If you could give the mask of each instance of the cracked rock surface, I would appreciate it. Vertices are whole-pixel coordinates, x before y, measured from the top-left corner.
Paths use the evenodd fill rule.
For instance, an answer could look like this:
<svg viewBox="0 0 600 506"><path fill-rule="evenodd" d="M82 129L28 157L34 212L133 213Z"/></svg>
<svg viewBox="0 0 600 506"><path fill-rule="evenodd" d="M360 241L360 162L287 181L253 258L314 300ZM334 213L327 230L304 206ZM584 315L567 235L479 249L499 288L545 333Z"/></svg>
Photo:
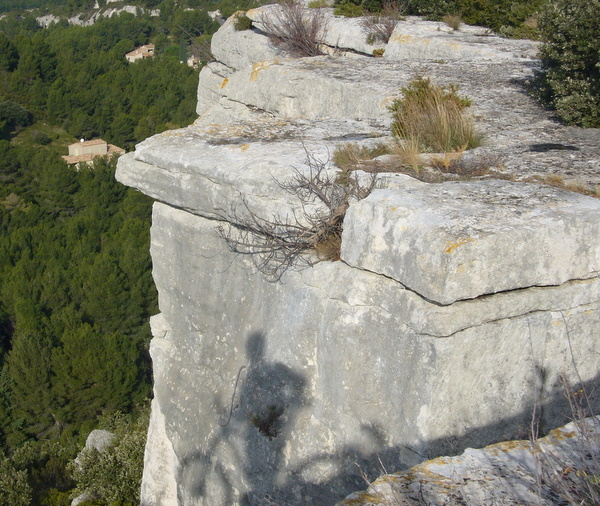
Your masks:
<svg viewBox="0 0 600 506"><path fill-rule="evenodd" d="M335 55L293 60L272 45L258 27L268 8L248 12L257 26L247 33L234 31L229 20L213 38L213 53L220 59L201 70L197 120L193 126L150 137L118 161L117 179L155 198L151 236L153 274L159 293L160 314L153 318L154 395L142 490L143 504L332 504L364 486L361 472L374 477L381 469L402 470L433 457L520 436L529 425L535 404L541 426L550 429L564 423L569 411L563 392L563 380L593 385L600 369L600 247L598 199L540 185L490 180L426 184L400 174L377 174L377 190L364 200L351 205L345 218L341 260L288 270L277 283L269 282L247 255L233 254L216 231L221 226L239 226L242 216L303 220L302 202L280 186L296 172L311 172L309 155L324 162L326 172L335 177L337 170L330 161L336 146L350 142L368 145L389 141L390 117L386 107L416 75L422 74L443 85L454 83L474 102L471 109L484 136L484 145L468 155L497 157L517 181L535 174L557 173L591 187L600 182L598 131L561 127L526 94L525 85L537 67L533 42L504 40L471 26L456 34L413 18L399 24L383 58L368 57L369 49L358 35L327 42L340 50ZM351 33L359 34L362 24L350 19ZM331 18L339 34L345 20Z"/></svg>

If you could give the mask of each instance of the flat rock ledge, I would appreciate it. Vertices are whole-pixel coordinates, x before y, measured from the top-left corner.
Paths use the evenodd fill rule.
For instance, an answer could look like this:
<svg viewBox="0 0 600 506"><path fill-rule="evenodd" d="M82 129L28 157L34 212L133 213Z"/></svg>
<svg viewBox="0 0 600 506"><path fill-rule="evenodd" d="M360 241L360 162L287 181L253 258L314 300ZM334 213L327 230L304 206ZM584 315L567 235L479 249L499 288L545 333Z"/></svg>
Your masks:
<svg viewBox="0 0 600 506"><path fill-rule="evenodd" d="M435 186L427 185L401 190L378 190L350 208L344 223L341 258L350 265L389 276L428 299L441 304L447 304L488 294L534 286L559 285L569 280L596 277L600 263L600 242L589 239L600 236L600 200L547 186L499 181L480 181L476 182L449 182Z"/></svg>
<svg viewBox="0 0 600 506"><path fill-rule="evenodd" d="M535 441L510 441L492 445L482 449L468 449L458 457L440 457L420 464L404 472L384 475L373 482L366 491L352 493L337 506L360 506L400 504L407 506L425 504L432 506L454 504L476 505L491 504L498 506L511 505L527 505L550 506L563 503L565 498L558 495L561 480L567 488L569 474L576 475L575 481L583 482L586 472L591 483L597 476L600 453L600 418L584 419L554 430L547 436Z"/></svg>

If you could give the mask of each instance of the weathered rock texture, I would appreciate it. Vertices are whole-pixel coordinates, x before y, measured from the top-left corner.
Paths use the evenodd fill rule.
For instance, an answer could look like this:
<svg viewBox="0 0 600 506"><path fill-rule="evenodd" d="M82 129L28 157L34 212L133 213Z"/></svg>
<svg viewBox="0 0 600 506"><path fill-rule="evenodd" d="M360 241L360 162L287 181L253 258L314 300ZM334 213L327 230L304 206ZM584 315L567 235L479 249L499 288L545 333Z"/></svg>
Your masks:
<svg viewBox="0 0 600 506"><path fill-rule="evenodd" d="M479 446L527 433L534 406L542 429L557 427L567 414L562 381L595 383L600 364L599 200L537 185L488 181L424 184L402 175L380 174L377 192L350 207L344 223L341 262L320 262L310 268L288 270L276 284L257 271L250 257L231 253L216 229L249 214L261 219L304 217L299 199L280 187L295 171L311 171L306 152L327 163L336 146L349 141L368 143L389 138L388 104L416 74L424 74L443 84L456 82L473 101L473 110L487 140L484 150L505 156L505 165L521 176L554 170L553 160L566 160L586 184L598 182L598 146L593 133L560 127L524 93L522 85L536 66L533 44L477 35L477 28L462 34L431 35L430 24L411 20L397 27L434 49L439 43L450 56L441 63L438 52L402 55L402 37L393 38L383 59L361 56L357 43L348 48L356 55L291 59L270 46L259 29L241 35L227 22L213 40L220 60L201 70L196 124L147 139L119 161L117 179L155 198L151 249L161 314L153 319L154 398L142 492L144 504L330 504L363 487L360 468L372 477L382 466L396 471L450 451ZM566 152L531 148L542 143L568 143L578 150ZM261 11L251 11L248 15L258 21Z"/></svg>
<svg viewBox="0 0 600 506"><path fill-rule="evenodd" d="M600 468L600 421L596 418L586 418L554 430L546 437L533 441L511 441L492 445L482 449L468 449L458 457L442 457L422 463L405 472L381 477L371 484L367 491L352 494L338 506L378 505L414 505L423 504L434 505L463 504L524 505L551 506L564 503L571 496L577 503L587 495L577 496L586 490L586 483L597 489L596 476Z"/></svg>

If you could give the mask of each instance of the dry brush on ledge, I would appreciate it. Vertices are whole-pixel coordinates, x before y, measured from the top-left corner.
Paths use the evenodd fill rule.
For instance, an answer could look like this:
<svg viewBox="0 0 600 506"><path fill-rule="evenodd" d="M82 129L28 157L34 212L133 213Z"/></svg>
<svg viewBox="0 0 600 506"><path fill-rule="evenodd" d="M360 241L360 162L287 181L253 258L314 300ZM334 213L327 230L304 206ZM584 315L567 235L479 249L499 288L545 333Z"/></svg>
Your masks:
<svg viewBox="0 0 600 506"><path fill-rule="evenodd" d="M291 216L263 218L250 209L243 198L241 211L234 209L222 218L228 223L219 227L217 231L220 237L225 240L230 250L238 254L249 255L257 269L273 281L278 281L286 270L295 265L309 266L320 260L339 260L343 221L350 202L368 197L375 185L375 176L362 181L355 172L333 173L327 170L327 163L307 153L307 172L295 168L292 179L284 182L277 182L278 186L286 192L298 197L300 205L299 210L293 210Z"/></svg>

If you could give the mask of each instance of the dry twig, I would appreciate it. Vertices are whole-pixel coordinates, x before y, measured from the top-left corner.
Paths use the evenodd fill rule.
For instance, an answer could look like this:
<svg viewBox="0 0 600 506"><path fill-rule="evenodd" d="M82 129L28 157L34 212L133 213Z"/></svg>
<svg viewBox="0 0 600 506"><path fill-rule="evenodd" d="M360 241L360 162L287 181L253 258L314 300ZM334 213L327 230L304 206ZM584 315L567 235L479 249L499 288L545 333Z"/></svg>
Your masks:
<svg viewBox="0 0 600 506"><path fill-rule="evenodd" d="M259 216L249 208L247 202L242 198L243 212L233 210L225 219L229 224L218 228L218 235L225 240L230 250L238 254L250 255L257 269L273 281L279 280L284 272L293 265L311 266L318 260L339 260L339 247L341 243L342 226L346 211L351 201L363 199L373 190L375 178L371 177L367 183L361 183L355 173L342 178L326 169L326 163L307 153L307 161L308 171L304 172L295 168L291 180L284 182L277 182L278 186L287 192L298 197L300 202L300 210L284 218L277 216L266 219Z"/></svg>

